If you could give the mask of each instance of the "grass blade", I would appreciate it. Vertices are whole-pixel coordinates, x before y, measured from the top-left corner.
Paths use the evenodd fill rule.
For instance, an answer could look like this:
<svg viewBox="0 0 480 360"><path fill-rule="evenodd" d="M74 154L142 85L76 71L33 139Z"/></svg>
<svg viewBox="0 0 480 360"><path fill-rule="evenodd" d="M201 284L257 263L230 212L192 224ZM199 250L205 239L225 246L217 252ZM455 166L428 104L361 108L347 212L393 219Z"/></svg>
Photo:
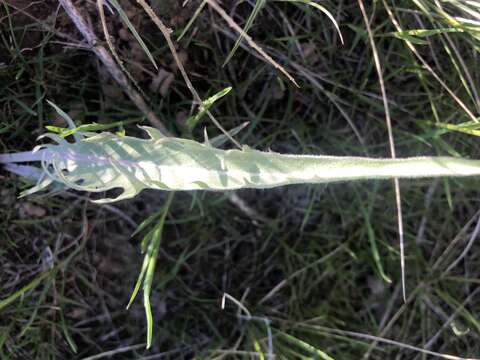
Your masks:
<svg viewBox="0 0 480 360"><path fill-rule="evenodd" d="M166 203L162 211L163 211L159 222L157 226L151 243L152 247L152 252L145 276L143 292L144 298L144 304L147 322L147 348L151 347L153 332L153 320L150 302L150 297L156 264L162 236L163 229L166 217L175 192L169 193L169 195Z"/></svg>
<svg viewBox="0 0 480 360"><path fill-rule="evenodd" d="M265 5L266 4L266 0L257 0L255 3L254 7L248 18L246 23L243 29L243 32L240 33L232 49L228 55L222 66L225 66L231 59L235 53L244 37L244 34L246 34L252 25L254 20Z"/></svg>
<svg viewBox="0 0 480 360"><path fill-rule="evenodd" d="M120 5L117 0L107 0L116 10L122 20L129 29L153 65L158 71L158 66L155 61L153 56L145 43L137 31Z"/></svg>
<svg viewBox="0 0 480 360"><path fill-rule="evenodd" d="M41 273L36 277L29 283L8 297L0 301L0 311L6 307L17 299L22 296L27 292L33 289L40 284L43 280L47 278L54 273L57 269L55 268L48 271Z"/></svg>

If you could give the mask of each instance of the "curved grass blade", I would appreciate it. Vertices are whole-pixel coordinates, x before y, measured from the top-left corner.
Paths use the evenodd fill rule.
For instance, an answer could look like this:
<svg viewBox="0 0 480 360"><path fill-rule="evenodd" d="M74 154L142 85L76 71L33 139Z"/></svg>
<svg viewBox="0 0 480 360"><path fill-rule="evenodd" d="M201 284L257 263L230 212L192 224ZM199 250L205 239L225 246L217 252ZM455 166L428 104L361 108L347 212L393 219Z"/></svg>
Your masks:
<svg viewBox="0 0 480 360"><path fill-rule="evenodd" d="M342 44L344 44L344 40L340 29L338 23L335 19L334 17L328 9L314 1L306 0L274 0L277 1L281 2L302 3L315 8L326 15L333 24L340 38Z"/></svg>
<svg viewBox="0 0 480 360"><path fill-rule="evenodd" d="M240 33L232 49L228 55L222 66L225 66L231 59L240 45L244 37L244 33L245 35L249 30L253 23L253 22L266 3L266 0L257 0L255 3L254 7L248 18L246 23L243 29L243 32Z"/></svg>
<svg viewBox="0 0 480 360"><path fill-rule="evenodd" d="M374 229L370 220L371 207L373 199L369 199L369 205L367 209L363 204L364 204L357 191L355 191L356 196L364 221L368 239L370 244L371 250L375 265L380 276L386 283L390 284L392 281L385 272L380 255L378 248ZM375 195L377 188L375 188Z"/></svg>
<svg viewBox="0 0 480 360"><path fill-rule="evenodd" d="M397 38L405 41L409 41L416 44L423 45L428 44L427 40L423 40L423 38L427 38L435 35L447 33L463 32L463 30L456 28L450 27L452 28L425 29L415 29L400 31L393 32L384 34L384 36L393 36Z"/></svg>
<svg viewBox="0 0 480 360"><path fill-rule="evenodd" d="M139 226L139 229L144 228L154 220L158 218L158 223L154 225L153 229L145 236L144 241L149 244L143 261L142 268L131 296L128 304L127 309L131 306L139 291L142 284L143 284L143 297L147 323L147 348L151 347L153 335L153 318L151 309L150 298L157 259L162 238L162 234L165 222L174 194L172 191L169 195L165 204L159 213L152 216Z"/></svg>
<svg viewBox="0 0 480 360"><path fill-rule="evenodd" d="M294 346L312 355L315 359L332 360L336 360L323 351L308 343L294 336L282 331L277 330L275 333L280 337L285 339L289 343Z"/></svg>
<svg viewBox="0 0 480 360"><path fill-rule="evenodd" d="M189 21L177 39L178 42L183 38L199 15L207 3L205 0L202 1L202 2L197 8Z"/></svg>
<svg viewBox="0 0 480 360"><path fill-rule="evenodd" d="M156 70L158 70L158 66L155 61L153 56L148 48L137 31L120 5L117 0L107 0L117 11L121 19L129 29L151 62L154 66Z"/></svg>
<svg viewBox="0 0 480 360"><path fill-rule="evenodd" d="M420 121L427 125L432 125L438 128L444 129L452 131L460 132L475 136L480 136L480 123L472 121L468 121L463 123L457 124L444 123L440 122L426 121Z"/></svg>
<svg viewBox="0 0 480 360"><path fill-rule="evenodd" d="M36 287L45 279L56 272L57 268L54 268L39 274L29 283L11 295L4 299L0 301L0 311L30 290L34 289Z"/></svg>
<svg viewBox="0 0 480 360"><path fill-rule="evenodd" d="M74 122L67 113L65 113L62 109L52 102L48 100L46 100L49 105L53 107L58 114L66 121L69 127L69 128L74 129L76 126ZM82 139L79 135L74 133L73 135L75 139L75 141L79 141Z"/></svg>

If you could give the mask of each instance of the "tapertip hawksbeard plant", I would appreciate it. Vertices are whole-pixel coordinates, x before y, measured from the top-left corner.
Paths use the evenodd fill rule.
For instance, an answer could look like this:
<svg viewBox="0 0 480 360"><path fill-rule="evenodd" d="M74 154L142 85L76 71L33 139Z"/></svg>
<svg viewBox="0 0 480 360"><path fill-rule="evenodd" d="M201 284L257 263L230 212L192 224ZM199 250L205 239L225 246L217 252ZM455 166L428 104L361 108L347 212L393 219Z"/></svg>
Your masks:
<svg viewBox="0 0 480 360"><path fill-rule="evenodd" d="M241 149L225 150L216 148L207 140L203 143L180 138L166 137L154 128L141 127L149 136L148 140L106 132L94 133L71 130L76 142L69 142L60 134L46 133L41 137L51 139L53 143L38 145L33 151L8 154L0 154L0 161L6 170L36 180L36 185L20 194L24 196L44 190L50 191L66 188L91 192L103 192L119 187L124 191L115 198L101 198L92 201L99 203L113 202L133 197L146 188L171 191L192 190L231 190L245 188L268 188L292 184L310 184L369 179L414 178L453 176L460 177L480 175L480 160L449 157L415 157L400 159L279 154L274 152L262 152L245 146ZM155 228L155 241L147 234L148 250L145 255L143 266L129 304L133 301L142 282L144 284L144 304L147 317L147 349L152 344L152 318L149 297L163 223L166 214L165 210L159 227ZM41 167L21 164L40 161ZM72 128L74 123L68 118L64 117Z"/></svg>
<svg viewBox="0 0 480 360"><path fill-rule="evenodd" d="M232 190L246 188L269 188L292 184L310 184L373 179L443 177L463 177L480 175L480 160L449 157L415 157L399 159L358 157L297 155L258 151L245 146L241 149L224 150L213 147L208 141L202 143L182 138L166 137L154 128L141 127L149 136L148 140L105 132L100 133L78 132L74 133L76 141L71 143L58 134L48 133L41 137L51 139L54 143L39 145L33 151L0 155L0 161L8 171L37 180L36 185L20 194L24 196L54 187L62 187L91 192L103 192L120 187L123 191L117 198L102 198L95 200L98 204L132 198L145 188L171 191L194 190ZM40 162L41 168L20 163Z"/></svg>

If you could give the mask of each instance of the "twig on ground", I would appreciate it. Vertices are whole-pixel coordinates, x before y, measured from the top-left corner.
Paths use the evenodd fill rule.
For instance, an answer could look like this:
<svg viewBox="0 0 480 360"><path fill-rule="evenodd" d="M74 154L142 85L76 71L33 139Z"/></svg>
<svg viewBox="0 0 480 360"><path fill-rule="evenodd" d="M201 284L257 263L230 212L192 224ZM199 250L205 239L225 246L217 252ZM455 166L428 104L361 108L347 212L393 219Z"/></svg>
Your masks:
<svg viewBox="0 0 480 360"><path fill-rule="evenodd" d="M259 46L255 42L223 9L215 0L206 0L210 7L214 10L226 21L229 26L241 35L245 39L249 46L256 50L264 59L278 70L288 78L296 87L300 87L293 77L279 64L270 56Z"/></svg>
<svg viewBox="0 0 480 360"><path fill-rule="evenodd" d="M122 60L118 54L115 48L110 35L107 24L106 19L105 13L103 8L105 4L104 5L104 0L97 0L97 5L101 23L104 34L108 47L116 62L123 72L133 84L143 97L148 98L142 90L137 82L130 73L125 67Z"/></svg>
<svg viewBox="0 0 480 360"><path fill-rule="evenodd" d="M164 37L166 41L174 59L177 66L188 88L192 94L196 103L197 101L201 111L203 110L203 103L198 93L191 82L179 57L170 35L172 30L165 25L162 21L155 13L151 7L143 0L136 0L140 5L159 29ZM241 146L223 127L208 110L206 112L208 116L212 121L229 139L233 143L238 147L241 148Z"/></svg>
<svg viewBox="0 0 480 360"><path fill-rule="evenodd" d="M71 0L59 0L62 6L95 54L107 69L110 74L142 113L144 113L150 123L165 135L169 136L171 135L163 123L146 103L141 95L129 82L127 78L112 57L106 48L99 43L98 39L91 28L88 25L85 20Z"/></svg>

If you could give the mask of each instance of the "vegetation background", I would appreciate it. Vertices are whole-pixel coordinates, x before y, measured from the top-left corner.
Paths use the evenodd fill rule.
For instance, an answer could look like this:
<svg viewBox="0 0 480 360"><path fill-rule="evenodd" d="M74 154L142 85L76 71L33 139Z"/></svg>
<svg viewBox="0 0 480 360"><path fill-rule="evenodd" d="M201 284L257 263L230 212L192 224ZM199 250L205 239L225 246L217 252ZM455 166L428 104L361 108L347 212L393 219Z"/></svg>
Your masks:
<svg viewBox="0 0 480 360"><path fill-rule="evenodd" d="M452 355L462 358L480 357L480 252L476 239L480 229L478 179L401 182L406 270L406 302L402 297L395 189L392 182L345 183L325 186L292 186L269 190L245 190L230 194L215 192L176 193L166 214L150 298L153 327L152 346L146 350L147 326L141 297L126 311L143 259L140 249L143 233L130 237L141 222L151 216L157 221L169 194L147 190L131 201L99 206L89 202L88 194L69 192L50 197L15 198L28 185L15 176L0 171L0 359L251 359L434 359ZM479 158L479 95L480 4L474 0L290 1L150 1L152 11L169 28L178 59L174 58L164 35L140 1L61 0L75 7L99 40L94 46L107 48L126 76L131 90L115 81L58 1L3 0L0 4L0 153L31 149L47 125L66 126L45 100L54 101L79 124L134 120L123 128L128 134L142 136L135 124L151 125L152 117L125 93L137 92L171 134L202 140L204 127L211 137L222 133L206 115L191 132L185 121L197 111L192 86L203 100L230 86L234 89L209 109L223 128L230 130L248 121L250 125L235 136L238 142L259 149L302 154L390 156L389 127L385 119L390 115L397 156L448 155ZM245 29L264 54L259 53L247 38L231 56L238 34L232 22ZM298 87L263 55L267 54L297 81ZM181 75L182 66L191 81L191 87ZM377 52L381 76L373 58Z"/></svg>

